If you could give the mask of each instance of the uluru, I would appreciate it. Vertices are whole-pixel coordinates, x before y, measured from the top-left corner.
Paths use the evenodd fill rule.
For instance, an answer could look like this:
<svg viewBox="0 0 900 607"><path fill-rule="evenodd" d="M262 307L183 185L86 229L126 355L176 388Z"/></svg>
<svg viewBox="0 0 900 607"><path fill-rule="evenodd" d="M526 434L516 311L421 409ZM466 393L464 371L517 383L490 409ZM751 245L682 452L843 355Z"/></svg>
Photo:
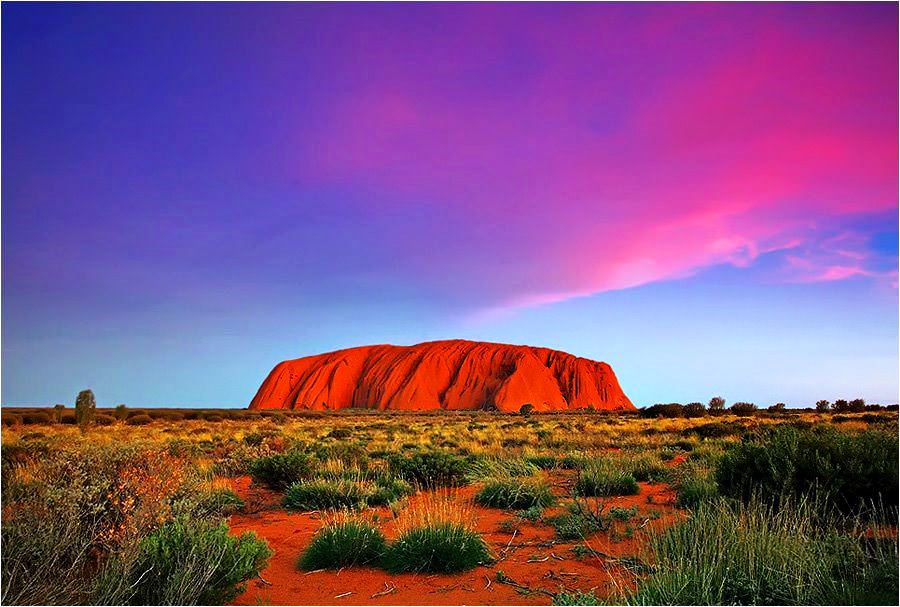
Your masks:
<svg viewBox="0 0 900 607"><path fill-rule="evenodd" d="M291 409L334 410L352 408L388 410L497 410L503 412L518 412L527 403L540 412L588 409L616 411L633 410L634 406L622 390L609 364L546 348L460 340L425 342L411 346L375 345L350 348L281 362L267 375L250 405L250 409Z"/></svg>

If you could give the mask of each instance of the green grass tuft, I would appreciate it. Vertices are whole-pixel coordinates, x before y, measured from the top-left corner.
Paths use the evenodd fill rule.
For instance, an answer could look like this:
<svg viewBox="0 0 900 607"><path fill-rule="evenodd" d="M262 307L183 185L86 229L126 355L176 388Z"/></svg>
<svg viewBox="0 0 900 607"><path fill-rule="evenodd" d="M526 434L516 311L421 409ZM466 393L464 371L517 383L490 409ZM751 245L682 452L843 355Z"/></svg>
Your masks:
<svg viewBox="0 0 900 607"><path fill-rule="evenodd" d="M544 479L534 478L495 478L487 481L484 487L475 495L475 501L483 506L508 509L524 510L534 507L542 508L551 505L555 502L555 498L548 483Z"/></svg>
<svg viewBox="0 0 900 607"><path fill-rule="evenodd" d="M324 479L296 482L288 488L282 501L284 507L288 509L305 511L325 509L337 510L342 509L354 509L365 505L369 491L357 481L342 479L330 480Z"/></svg>
<svg viewBox="0 0 900 607"><path fill-rule="evenodd" d="M605 462L594 462L580 470L575 487L576 494L585 497L596 497L634 495L639 493L639 485L632 475Z"/></svg>
<svg viewBox="0 0 900 607"><path fill-rule="evenodd" d="M387 570L393 573L412 572L453 573L468 570L492 560L487 545L479 534L463 525L452 523L439 523L431 525L411 528L403 532L390 546L385 557L384 563Z"/></svg>
<svg viewBox="0 0 900 607"><path fill-rule="evenodd" d="M301 556L297 564L300 569L308 571L320 569L337 569L348 566L376 564L380 561L387 549L385 538L379 529L368 522L356 519L345 519L330 522L317 532L310 545Z"/></svg>

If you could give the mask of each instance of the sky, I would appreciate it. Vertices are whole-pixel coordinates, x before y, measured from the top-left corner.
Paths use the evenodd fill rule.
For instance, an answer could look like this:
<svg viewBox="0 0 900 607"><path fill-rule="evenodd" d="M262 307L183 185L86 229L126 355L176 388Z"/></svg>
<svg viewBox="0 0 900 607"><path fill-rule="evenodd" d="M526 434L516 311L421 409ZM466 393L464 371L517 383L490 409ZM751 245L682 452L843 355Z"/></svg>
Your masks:
<svg viewBox="0 0 900 607"><path fill-rule="evenodd" d="M898 401L898 18L896 4L391 5L211 4L68 5L5 3L2 7L2 404L71 404L80 389L92 387L100 405L244 407L277 361L358 345L460 338L551 347L612 364L625 392L637 405L710 399L802 406L843 397L885 403Z"/></svg>

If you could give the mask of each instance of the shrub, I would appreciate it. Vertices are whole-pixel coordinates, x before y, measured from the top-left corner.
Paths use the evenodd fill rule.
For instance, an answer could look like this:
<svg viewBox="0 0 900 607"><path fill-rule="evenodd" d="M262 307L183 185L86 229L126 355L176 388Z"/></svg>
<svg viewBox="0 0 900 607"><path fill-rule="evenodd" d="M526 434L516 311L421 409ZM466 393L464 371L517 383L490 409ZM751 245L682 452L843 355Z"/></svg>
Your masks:
<svg viewBox="0 0 900 607"><path fill-rule="evenodd" d="M331 509L356 508L365 504L367 495L366 491L359 482L343 479L334 480L320 479L296 482L288 487L282 502L285 508L297 510L308 510Z"/></svg>
<svg viewBox="0 0 900 607"><path fill-rule="evenodd" d="M576 495L587 497L630 495L639 494L639 487L634 477L627 472L605 462L601 461L589 465L580 471L575 486Z"/></svg>
<svg viewBox="0 0 900 607"><path fill-rule="evenodd" d="M310 545L301 556L298 562L298 567L303 570L336 569L349 566L373 564L379 562L387 550L386 542L384 536L374 525L356 518L340 518L327 523L315 535Z"/></svg>
<svg viewBox="0 0 900 607"><path fill-rule="evenodd" d="M2 416L2 424L6 426L10 426L19 425L23 423L22 416L17 414L10 414L4 413Z"/></svg>
<svg viewBox="0 0 900 607"><path fill-rule="evenodd" d="M732 414L740 416L748 416L752 415L756 413L757 409L756 405L752 403L742 402L736 402L731 406L729 410Z"/></svg>
<svg viewBox="0 0 900 607"><path fill-rule="evenodd" d="M828 400L818 400L815 407L817 412L825 412L829 411L831 405Z"/></svg>
<svg viewBox="0 0 900 607"><path fill-rule="evenodd" d="M583 539L594 533L608 530L610 525L610 517L605 512L605 503L592 504L587 501L576 498L568 507L565 513L552 517L548 521L554 528L556 534L560 539L569 540Z"/></svg>
<svg viewBox="0 0 900 607"><path fill-rule="evenodd" d="M23 413L22 417L22 421L26 424L47 424L51 422L50 416L47 412L31 412Z"/></svg>
<svg viewBox="0 0 900 607"><path fill-rule="evenodd" d="M116 419L121 421L127 418L128 412L127 406L124 404L120 404L115 407L114 416Z"/></svg>
<svg viewBox="0 0 900 607"><path fill-rule="evenodd" d="M95 417L94 422L95 424L101 426L108 426L113 424L117 421L113 416L104 414L99 414Z"/></svg>
<svg viewBox="0 0 900 607"><path fill-rule="evenodd" d="M720 438L728 436L741 435L745 430L744 426L738 422L711 422L683 430L681 434L688 435L694 434L701 438Z"/></svg>
<svg viewBox="0 0 900 607"><path fill-rule="evenodd" d="M99 446L84 445L75 451L60 449L42 452L38 459L3 446L3 493L4 513L2 530L2 603L7 604L97 604L102 601L93 596L96 577L109 554L129 553L139 539L150 533L169 517L171 503L182 484L182 472L178 462L159 452L114 445ZM20 471L12 462L24 462L28 469ZM126 601L113 597L105 603L121 603Z"/></svg>
<svg viewBox="0 0 900 607"><path fill-rule="evenodd" d="M175 521L165 525L142 541L137 559L129 566L126 577L134 588L134 593L129 602L141 605L204 605L225 604L234 599L244 588L246 581L258 574L271 554L267 544L250 531L237 538L229 535L227 526L223 524L189 523L185 521Z"/></svg>
<svg viewBox="0 0 900 607"><path fill-rule="evenodd" d="M656 404L641 410L640 414L644 417L671 418L682 417L684 414L684 409L682 405L678 403L669 403L667 404Z"/></svg>
<svg viewBox="0 0 900 607"><path fill-rule="evenodd" d="M406 480L424 487L442 487L459 486L466 483L466 476L471 467L471 460L448 452L438 451L417 452L410 456L395 454L389 457L388 461L391 471Z"/></svg>
<svg viewBox="0 0 900 607"><path fill-rule="evenodd" d="M707 411L703 404L699 402L693 402L684 406L683 413L685 417L691 418L702 417L707 415Z"/></svg>
<svg viewBox="0 0 900 607"><path fill-rule="evenodd" d="M808 605L897 604L897 550L895 540L887 539L865 544L856 537L841 536L830 530L823 532L816 522L817 517L804 502L795 503L789 508L777 510L760 503L732 506L720 499L701 506L689 519L652 538L650 548L654 571L617 602L638 605Z"/></svg>
<svg viewBox="0 0 900 607"><path fill-rule="evenodd" d="M127 425L145 425L151 423L153 420L149 415L145 414L139 414L128 417L126 421Z"/></svg>
<svg viewBox="0 0 900 607"><path fill-rule="evenodd" d="M534 412L534 404L527 403L520 406L519 413L524 416L528 416Z"/></svg>
<svg viewBox="0 0 900 607"><path fill-rule="evenodd" d="M805 430L789 427L777 427L732 446L718 462L716 477L721 493L748 501L756 492L776 504L785 499L816 492L822 495L823 499L845 513L861 511L879 504L897 504L898 498L898 442L896 433L869 430L860 434L854 434L827 427Z"/></svg>
<svg viewBox="0 0 900 607"><path fill-rule="evenodd" d="M533 507L545 507L555 503L555 498L548 483L541 479L533 478L529 479L515 478L497 478L488 480L484 487L476 494L475 501L481 505L496 508L523 510Z"/></svg>
<svg viewBox="0 0 900 607"><path fill-rule="evenodd" d="M254 482L263 484L274 490L283 490L292 484L310 476L311 466L310 456L298 451L291 452L258 458L250 462L249 472Z"/></svg>

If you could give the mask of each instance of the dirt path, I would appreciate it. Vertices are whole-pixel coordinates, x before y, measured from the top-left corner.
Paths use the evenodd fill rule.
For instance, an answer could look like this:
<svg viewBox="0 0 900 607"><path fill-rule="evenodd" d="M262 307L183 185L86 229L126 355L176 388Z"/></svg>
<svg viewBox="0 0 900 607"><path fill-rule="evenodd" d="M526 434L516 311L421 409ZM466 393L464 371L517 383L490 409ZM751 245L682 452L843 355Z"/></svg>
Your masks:
<svg viewBox="0 0 900 607"><path fill-rule="evenodd" d="M599 596L609 595L617 585L631 585L634 576L618 558L638 556L649 530L670 524L675 517L672 491L664 484L641 484L640 495L606 499L607 507L638 508L639 515L629 523L634 529L630 534L618 523L614 533L600 533L579 542L557 540L552 526L542 522L534 523L519 519L511 512L473 506L476 527L490 547L497 561L464 573L451 575L409 574L392 575L378 569L357 567L334 571L302 572L295 565L323 521L319 513L289 513L278 506L280 495L251 485L249 478L235 479L235 489L248 506L230 518L230 528L236 534L250 530L267 540L274 553L260 579L252 580L234 603L238 605L283 604L388 605L516 605L551 604L553 594L563 591L592 591ZM390 510L378 509L383 531L388 538L394 537ZM570 478L564 471L553 475L552 479L560 494L565 494ZM470 501L477 487L466 487L456 491L454 499ZM582 548L580 556L571 549L586 544L591 550ZM501 570L505 579L513 583L502 583L497 577ZM547 516L561 510L548 508Z"/></svg>

